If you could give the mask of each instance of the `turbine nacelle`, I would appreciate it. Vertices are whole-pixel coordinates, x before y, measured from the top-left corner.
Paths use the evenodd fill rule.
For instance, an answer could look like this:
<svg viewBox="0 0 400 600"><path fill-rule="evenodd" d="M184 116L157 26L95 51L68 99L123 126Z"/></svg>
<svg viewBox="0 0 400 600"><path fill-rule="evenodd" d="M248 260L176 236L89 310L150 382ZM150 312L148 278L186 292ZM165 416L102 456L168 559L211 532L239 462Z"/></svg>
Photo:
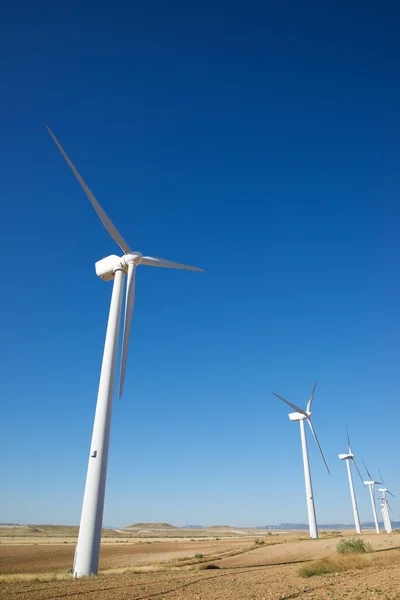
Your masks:
<svg viewBox="0 0 400 600"><path fill-rule="evenodd" d="M350 453L346 454L340 454L338 455L340 460L343 460L354 459L354 454Z"/></svg>
<svg viewBox="0 0 400 600"><path fill-rule="evenodd" d="M125 254L121 257L115 255L111 255L95 263L96 275L106 282L114 279L116 271L122 269L126 272L130 263L137 265L142 261L143 255L138 252Z"/></svg>
<svg viewBox="0 0 400 600"><path fill-rule="evenodd" d="M299 421L307 419L309 419L311 415L311 412L305 411L305 413L306 414L297 412L289 413L289 419L292 421Z"/></svg>

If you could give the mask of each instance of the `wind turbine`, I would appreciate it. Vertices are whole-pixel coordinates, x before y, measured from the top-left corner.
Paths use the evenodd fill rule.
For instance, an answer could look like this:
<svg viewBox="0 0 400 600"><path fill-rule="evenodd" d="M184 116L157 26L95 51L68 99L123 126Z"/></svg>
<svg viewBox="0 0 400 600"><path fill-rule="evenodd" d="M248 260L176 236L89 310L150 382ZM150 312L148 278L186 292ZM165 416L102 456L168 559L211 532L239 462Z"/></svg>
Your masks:
<svg viewBox="0 0 400 600"><path fill-rule="evenodd" d="M360 477L361 481L363 481L355 460L354 455L351 450L349 435L347 430L348 450L348 454L338 454L340 460L345 460L347 468L349 483L351 497L354 517L356 533L360 534L362 533L361 528L358 511L357 503L355 495L354 485L352 475L350 462L351 460L354 464Z"/></svg>
<svg viewBox="0 0 400 600"><path fill-rule="evenodd" d="M377 516L376 505L375 506L374 485L377 484L381 484L382 482L377 481L373 480L373 479L368 470L364 461L363 462L364 466L369 478L369 480L362 482L365 484L364 485L368 486L370 495L373 513L376 533L379 534L380 532L379 524Z"/></svg>
<svg viewBox="0 0 400 600"><path fill-rule="evenodd" d="M125 275L127 275L126 295L119 388L119 398L123 393L129 338L134 302L136 267L140 265L200 271L201 269L150 256L143 256L141 252L131 250L92 193L63 149L50 128L46 126L52 138L82 187L105 228L124 253L122 257L114 255L109 256L95 263L96 274L105 281L114 280L104 348L87 474L76 553L73 568L75 578L98 573L99 557L103 515L112 407L119 336L123 290Z"/></svg>
<svg viewBox="0 0 400 600"><path fill-rule="evenodd" d="M387 489L382 476L379 471L379 475L382 481L384 488L378 488L379 491L382 492L382 496L378 498L381 500L381 511L385 529L387 533L392 533L392 526L390 517L389 510L392 510L387 497L387 493L394 497L394 495Z"/></svg>
<svg viewBox="0 0 400 600"><path fill-rule="evenodd" d="M291 421L299 421L300 425L300 429L303 461L305 481L307 506L310 536L313 540L318 538L318 533L312 485L309 462L305 427L303 422L307 421L324 462L329 475L331 475L311 421L311 407L317 383L316 380L310 396L308 400L306 410L300 408L277 394L273 392L273 394L295 410L296 412L288 414Z"/></svg>

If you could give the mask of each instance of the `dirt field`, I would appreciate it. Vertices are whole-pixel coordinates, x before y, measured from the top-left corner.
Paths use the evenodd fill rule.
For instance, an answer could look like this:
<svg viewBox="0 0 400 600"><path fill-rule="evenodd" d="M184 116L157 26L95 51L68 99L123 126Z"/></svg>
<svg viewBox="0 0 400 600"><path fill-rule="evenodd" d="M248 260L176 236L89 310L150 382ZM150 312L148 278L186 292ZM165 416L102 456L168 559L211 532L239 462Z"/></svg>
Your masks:
<svg viewBox="0 0 400 600"><path fill-rule="evenodd" d="M75 580L64 574L72 564L75 547L74 539L65 544L58 540L24 543L20 541L1 538L0 557L0 598L14 600L49 600L59 598L75 600L255 600L323 599L338 600L344 598L355 600L373 599L400 600L400 534L393 535L366 533L361 538L371 544L373 550L362 567L355 563L351 570L316 576L305 579L299 575L299 567L313 560L336 556L336 545L341 537L325 534L318 540L310 540L299 534L287 535L257 536L263 545L253 543L256 536L243 536L225 539L143 541L138 539L120 540L104 540L101 557L101 574L97 577ZM48 580L57 573L60 580Z"/></svg>

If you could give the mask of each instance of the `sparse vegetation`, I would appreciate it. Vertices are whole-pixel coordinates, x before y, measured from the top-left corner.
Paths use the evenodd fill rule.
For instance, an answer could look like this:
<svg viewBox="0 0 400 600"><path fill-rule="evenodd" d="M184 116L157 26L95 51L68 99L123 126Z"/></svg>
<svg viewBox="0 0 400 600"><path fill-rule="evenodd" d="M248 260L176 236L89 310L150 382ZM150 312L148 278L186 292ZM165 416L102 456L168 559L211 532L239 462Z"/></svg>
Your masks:
<svg viewBox="0 0 400 600"><path fill-rule="evenodd" d="M320 534L326 537L342 537L342 533L343 532L334 530L330 531L329 530L327 531L321 531Z"/></svg>
<svg viewBox="0 0 400 600"><path fill-rule="evenodd" d="M195 559L199 559L198 560L203 558L203 554L199 553L196 553L194 556Z"/></svg>
<svg viewBox="0 0 400 600"><path fill-rule="evenodd" d="M261 540L257 538L254 540L254 544L257 545L263 545L265 544L265 540Z"/></svg>
<svg viewBox="0 0 400 600"><path fill-rule="evenodd" d="M350 556L331 557L315 560L299 568L299 575L305 578L344 571L355 569L362 569L371 565L373 562L368 561L367 557L353 555L355 556L349 557Z"/></svg>
<svg viewBox="0 0 400 600"><path fill-rule="evenodd" d="M363 554L371 551L372 549L370 544L361 539L353 538L343 539L338 543L336 547L336 551L341 554L348 553L356 553Z"/></svg>
<svg viewBox="0 0 400 600"><path fill-rule="evenodd" d="M333 573L337 573L346 571L363 569L374 566L384 567L400 563L400 557L398 552L388 551L384 552L374 553L370 550L366 550L361 553L348 552L340 555L319 559L311 562L301 567L298 572L301 577L309 577Z"/></svg>

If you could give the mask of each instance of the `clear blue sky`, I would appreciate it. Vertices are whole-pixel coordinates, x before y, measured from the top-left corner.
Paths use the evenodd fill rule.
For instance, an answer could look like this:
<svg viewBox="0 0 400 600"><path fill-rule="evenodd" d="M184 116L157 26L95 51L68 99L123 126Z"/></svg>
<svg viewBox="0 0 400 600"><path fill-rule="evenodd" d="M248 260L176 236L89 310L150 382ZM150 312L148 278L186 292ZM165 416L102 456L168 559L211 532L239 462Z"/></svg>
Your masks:
<svg viewBox="0 0 400 600"><path fill-rule="evenodd" d="M2 89L0 98L2 291L0 296L2 429L0 439L0 521L78 523L80 514L111 286L95 277L94 262L118 251L43 126L48 122L125 239L141 252L204 267L204 274L140 268L124 399L114 405L104 524L121 526L135 521L250 525L307 520L298 426L289 422L286 407L270 393L274 390L295 402L305 403L315 378L319 380L314 405L314 423L332 472L330 479L310 437L310 456L319 522L352 521L345 468L336 455L346 450L345 425L350 427L354 449L374 471L380 468L397 497L392 504L400 520L399 449L399 307L400 141L399 6L394 2L205 2L23 2L5 8L0 26ZM356 483L362 521L372 519L367 491Z"/></svg>

